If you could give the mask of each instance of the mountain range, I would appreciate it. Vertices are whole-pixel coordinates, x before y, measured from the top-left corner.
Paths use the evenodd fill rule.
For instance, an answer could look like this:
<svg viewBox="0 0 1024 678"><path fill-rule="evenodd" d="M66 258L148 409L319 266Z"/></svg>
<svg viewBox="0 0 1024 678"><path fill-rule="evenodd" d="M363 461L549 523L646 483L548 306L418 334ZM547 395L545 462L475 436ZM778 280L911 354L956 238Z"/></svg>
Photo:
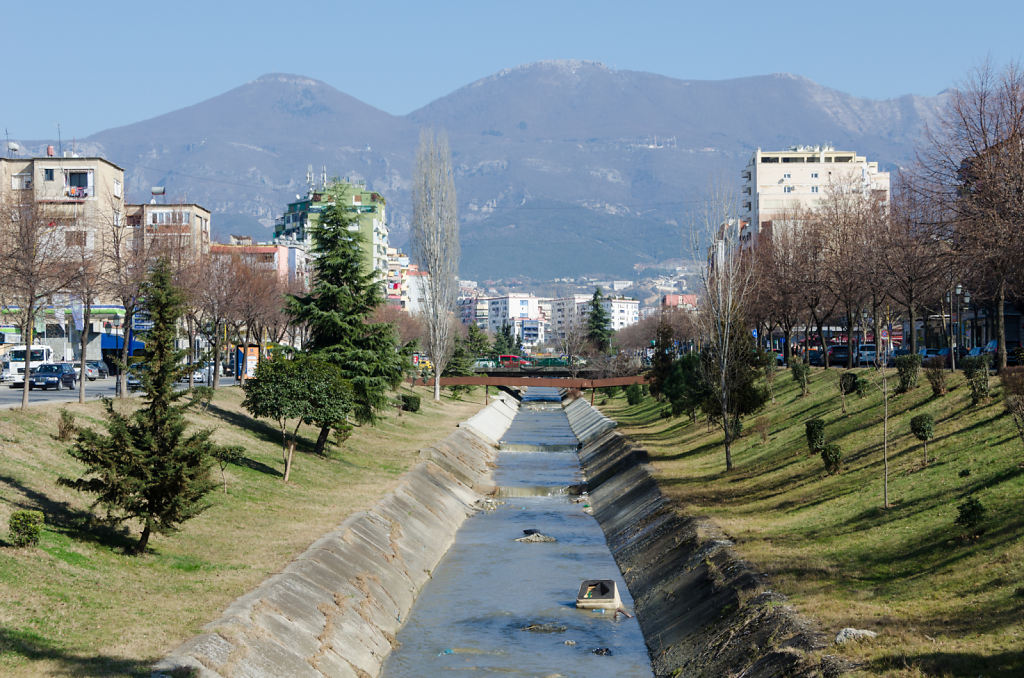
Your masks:
<svg viewBox="0 0 1024 678"><path fill-rule="evenodd" d="M631 278L634 266L690 256L689 216L712 184L740 186L740 173L755 149L777 150L800 144L827 144L862 154L889 170L911 163L924 128L940 111L946 96L907 96L881 101L853 97L798 76L780 74L716 81L682 80L649 73L613 69L592 61L548 61L511 68L469 84L405 116L395 116L353 98L320 81L296 75L269 74L210 99L142 122L103 131L76 143L77 154L102 156L125 168L129 200L147 201L151 185L166 186L168 201L194 201L213 211L214 236L241 233L267 240L286 203L307 191L307 171L360 182L387 197L392 244L407 245L411 209L409 189L420 127L447 131L455 167L462 242L461 276L485 280L513 277L551 278L590 274ZM23 144L39 154L49 141Z"/></svg>

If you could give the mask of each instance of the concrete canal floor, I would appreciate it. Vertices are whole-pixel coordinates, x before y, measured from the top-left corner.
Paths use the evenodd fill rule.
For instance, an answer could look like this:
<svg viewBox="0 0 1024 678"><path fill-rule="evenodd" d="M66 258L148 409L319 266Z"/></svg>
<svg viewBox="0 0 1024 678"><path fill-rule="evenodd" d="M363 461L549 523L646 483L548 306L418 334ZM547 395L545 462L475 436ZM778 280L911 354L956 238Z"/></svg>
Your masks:
<svg viewBox="0 0 1024 678"><path fill-rule="evenodd" d="M495 481L501 489L495 510L483 511L467 519L457 534L455 543L435 569L397 636L398 647L385 662L381 675L390 678L454 675L561 676L590 678L653 675L638 622L610 612L576 610L575 594L584 579L616 579L625 609L632 613L632 601L597 522L563 490L580 479L575 439L563 411L554 402L556 391L532 389L502 441L504 450L499 453ZM528 528L558 539L551 543L516 543Z"/></svg>

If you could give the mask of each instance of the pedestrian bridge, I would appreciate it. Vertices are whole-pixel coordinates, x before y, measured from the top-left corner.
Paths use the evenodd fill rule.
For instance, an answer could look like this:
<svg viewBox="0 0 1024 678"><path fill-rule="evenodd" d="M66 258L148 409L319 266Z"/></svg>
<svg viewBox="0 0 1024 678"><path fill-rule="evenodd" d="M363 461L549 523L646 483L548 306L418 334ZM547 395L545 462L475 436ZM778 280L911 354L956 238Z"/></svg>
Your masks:
<svg viewBox="0 0 1024 678"><path fill-rule="evenodd" d="M591 390L591 403L593 403L595 389L606 387L619 387L646 383L649 379L644 375L639 375L601 378L582 378L543 376L533 376L492 375L488 376L465 376L441 377L440 382L441 387L458 386L485 386L485 395L489 394L487 389L492 386L504 391L523 390L529 387L550 387L582 391ZM433 378L411 380L413 384L433 385Z"/></svg>

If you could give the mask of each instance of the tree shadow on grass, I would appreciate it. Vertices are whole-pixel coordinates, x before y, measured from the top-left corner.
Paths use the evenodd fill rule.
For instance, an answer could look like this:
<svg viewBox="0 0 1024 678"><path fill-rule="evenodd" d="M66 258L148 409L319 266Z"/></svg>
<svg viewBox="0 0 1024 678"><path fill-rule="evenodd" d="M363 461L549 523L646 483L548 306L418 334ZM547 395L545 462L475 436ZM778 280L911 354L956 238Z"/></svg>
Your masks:
<svg viewBox="0 0 1024 678"><path fill-rule="evenodd" d="M22 657L29 661L50 661L58 664L51 675L80 676L148 676L153 672L151 668L156 659L143 660L105 655L80 655L69 652L59 644L31 631L0 627L0 656Z"/></svg>
<svg viewBox="0 0 1024 678"><path fill-rule="evenodd" d="M873 674L896 670L916 669L925 675L962 676L977 676L982 675L992 678L1016 678L1024 674L1024 651L1007 651L999 653L986 654L963 652L935 652L912 654L893 653L874 660L869 665Z"/></svg>
<svg viewBox="0 0 1024 678"><path fill-rule="evenodd" d="M129 552L136 544L136 540L132 537L128 528L123 525L113 526L98 521L96 515L91 511L77 508L66 502L58 500L27 486L10 476L0 476L0 485L6 485L24 496L25 501L10 502L20 510L40 510L44 513L47 526L53 531L64 533L69 537L79 541L95 542L108 548L120 548Z"/></svg>

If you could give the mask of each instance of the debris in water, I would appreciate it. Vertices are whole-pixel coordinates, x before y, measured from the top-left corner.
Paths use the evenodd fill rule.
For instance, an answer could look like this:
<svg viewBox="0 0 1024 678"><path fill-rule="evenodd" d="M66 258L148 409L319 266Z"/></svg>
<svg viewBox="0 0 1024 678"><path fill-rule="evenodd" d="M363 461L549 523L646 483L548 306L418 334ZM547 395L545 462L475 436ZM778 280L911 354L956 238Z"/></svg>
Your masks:
<svg viewBox="0 0 1024 678"><path fill-rule="evenodd" d="M450 648L446 648L439 652L437 656L451 655L455 652Z"/></svg>
<svg viewBox="0 0 1024 678"><path fill-rule="evenodd" d="M556 538L539 533L539 532L534 531L526 536L515 539L516 542L525 543L557 542Z"/></svg>
<svg viewBox="0 0 1024 678"><path fill-rule="evenodd" d="M539 530L531 528L528 528L523 530L524 535L530 536L529 535L540 533L539 532Z"/></svg>
<svg viewBox="0 0 1024 678"><path fill-rule="evenodd" d="M576 646L576 644L577 644L575 640L565 640L563 645L570 646Z"/></svg>
<svg viewBox="0 0 1024 678"><path fill-rule="evenodd" d="M601 656L612 656L612 652L610 648L604 647L600 647L592 650L593 654Z"/></svg>
<svg viewBox="0 0 1024 678"><path fill-rule="evenodd" d="M520 630L538 633L563 633L567 630L567 626L549 623L534 623L520 628Z"/></svg>

